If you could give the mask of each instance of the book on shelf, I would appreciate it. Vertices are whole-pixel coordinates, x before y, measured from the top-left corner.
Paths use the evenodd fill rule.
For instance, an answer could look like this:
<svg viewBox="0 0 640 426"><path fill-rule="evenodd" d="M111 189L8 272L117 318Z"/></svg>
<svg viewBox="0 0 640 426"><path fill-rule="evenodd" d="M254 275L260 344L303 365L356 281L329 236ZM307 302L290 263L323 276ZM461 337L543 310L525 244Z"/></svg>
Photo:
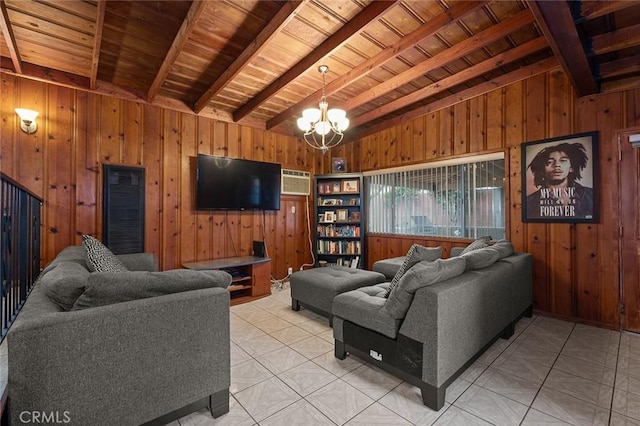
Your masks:
<svg viewBox="0 0 640 426"><path fill-rule="evenodd" d="M350 267L356 269L360 266L359 265L360 256L355 256L357 257L352 258L350 263Z"/></svg>

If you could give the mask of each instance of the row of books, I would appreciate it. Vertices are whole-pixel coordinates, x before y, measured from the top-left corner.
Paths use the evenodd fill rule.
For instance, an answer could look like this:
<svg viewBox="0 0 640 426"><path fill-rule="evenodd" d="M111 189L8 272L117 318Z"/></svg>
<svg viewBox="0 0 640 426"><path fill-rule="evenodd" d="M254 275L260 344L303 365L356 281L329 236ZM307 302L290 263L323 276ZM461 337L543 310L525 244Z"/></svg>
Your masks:
<svg viewBox="0 0 640 426"><path fill-rule="evenodd" d="M345 226L336 226L332 225L326 226L319 225L317 228L317 237L360 237L360 226L349 225Z"/></svg>
<svg viewBox="0 0 640 426"><path fill-rule="evenodd" d="M324 260L319 261L319 267L330 266L345 266L356 269L359 267L360 260L360 256L354 256L356 257L342 258L342 257L335 260L335 262L328 262Z"/></svg>
<svg viewBox="0 0 640 426"><path fill-rule="evenodd" d="M318 240L318 254L361 254L361 241L336 241Z"/></svg>

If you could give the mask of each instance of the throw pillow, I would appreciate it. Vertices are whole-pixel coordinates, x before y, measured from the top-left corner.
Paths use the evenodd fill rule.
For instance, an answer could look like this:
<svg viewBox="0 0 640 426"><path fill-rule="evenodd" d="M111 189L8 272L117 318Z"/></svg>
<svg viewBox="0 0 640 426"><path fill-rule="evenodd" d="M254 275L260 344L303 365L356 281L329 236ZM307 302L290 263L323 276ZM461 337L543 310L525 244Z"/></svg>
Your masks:
<svg viewBox="0 0 640 426"><path fill-rule="evenodd" d="M460 254L461 255L462 255L471 251L479 249L488 247L491 240L491 236L485 236L477 239L464 248Z"/></svg>
<svg viewBox="0 0 640 426"><path fill-rule="evenodd" d="M87 268L73 261L65 261L57 263L44 275L39 278L39 286L42 286L43 293L51 300L65 310L70 310L77 299L84 291L90 273Z"/></svg>
<svg viewBox="0 0 640 426"><path fill-rule="evenodd" d="M82 235L82 244L86 251L87 261L87 266L91 272L124 272L128 270L124 264L105 246L97 239L89 235Z"/></svg>
<svg viewBox="0 0 640 426"><path fill-rule="evenodd" d="M407 253L404 261L394 276L385 297L388 298L391 293L407 270L420 261L433 261L440 258L442 253L441 247L429 248L417 244L413 244Z"/></svg>
<svg viewBox="0 0 640 426"><path fill-rule="evenodd" d="M413 300L415 292L421 288L447 280L463 273L465 269L466 262L463 257L454 257L446 259L438 259L434 261L422 261L414 265L402 278L387 300L383 308L392 317L399 320L404 318Z"/></svg>
<svg viewBox="0 0 640 426"><path fill-rule="evenodd" d="M504 240L500 240L490 247L494 249L500 254L500 259L510 256L514 253L514 249L512 244L510 241Z"/></svg>
<svg viewBox="0 0 640 426"><path fill-rule="evenodd" d="M480 249L472 251L460 256L465 259L466 263L466 271L470 270L481 269L489 266L493 264L499 260L500 256L499 252L492 247L488 247L486 248Z"/></svg>
<svg viewBox="0 0 640 426"><path fill-rule="evenodd" d="M131 271L117 274L109 273L97 273L89 274L84 291L74 303L72 310L79 310L140 299L188 291L216 287L227 288L231 281L231 277L227 272L217 270L205 271L200 271L180 269L161 272Z"/></svg>

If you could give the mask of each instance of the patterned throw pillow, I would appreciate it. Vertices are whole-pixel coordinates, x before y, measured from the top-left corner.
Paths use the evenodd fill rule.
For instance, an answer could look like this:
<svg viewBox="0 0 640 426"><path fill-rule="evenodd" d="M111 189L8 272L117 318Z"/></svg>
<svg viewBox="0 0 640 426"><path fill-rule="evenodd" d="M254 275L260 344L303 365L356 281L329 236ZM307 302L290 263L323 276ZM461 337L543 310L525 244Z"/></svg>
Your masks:
<svg viewBox="0 0 640 426"><path fill-rule="evenodd" d="M465 246L464 250L459 254L462 255L471 251L483 248L489 247L489 244L491 240L491 236L484 236L477 239L471 243L466 247Z"/></svg>
<svg viewBox="0 0 640 426"><path fill-rule="evenodd" d="M385 295L387 299L405 273L414 265L419 262L424 260L429 261L433 261L441 257L442 251L441 247L425 247L417 244L413 244L407 253L404 261L394 276L388 289Z"/></svg>
<svg viewBox="0 0 640 426"><path fill-rule="evenodd" d="M86 262L88 267L91 272L124 272L128 270L124 264L105 246L98 240L89 235L82 235L82 244L86 251L87 258Z"/></svg>

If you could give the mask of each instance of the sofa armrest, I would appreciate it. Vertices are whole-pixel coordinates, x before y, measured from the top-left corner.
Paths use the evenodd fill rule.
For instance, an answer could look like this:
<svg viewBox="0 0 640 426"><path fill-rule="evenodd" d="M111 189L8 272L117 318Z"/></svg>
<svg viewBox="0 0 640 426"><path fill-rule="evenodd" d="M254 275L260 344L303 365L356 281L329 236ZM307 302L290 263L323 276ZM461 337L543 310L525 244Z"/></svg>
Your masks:
<svg viewBox="0 0 640 426"><path fill-rule="evenodd" d="M130 254L124 254L116 255L121 262L131 271L147 271L154 272L159 270L158 261L157 257L152 253L132 253Z"/></svg>
<svg viewBox="0 0 640 426"><path fill-rule="evenodd" d="M61 418L65 412L73 424L105 424L138 425L230 387L229 292L221 288L209 288L131 301L79 311L51 313L23 319L12 327L8 335L9 376L8 381L9 405L14 424L20 424L17 417L22 411L58 412Z"/></svg>

